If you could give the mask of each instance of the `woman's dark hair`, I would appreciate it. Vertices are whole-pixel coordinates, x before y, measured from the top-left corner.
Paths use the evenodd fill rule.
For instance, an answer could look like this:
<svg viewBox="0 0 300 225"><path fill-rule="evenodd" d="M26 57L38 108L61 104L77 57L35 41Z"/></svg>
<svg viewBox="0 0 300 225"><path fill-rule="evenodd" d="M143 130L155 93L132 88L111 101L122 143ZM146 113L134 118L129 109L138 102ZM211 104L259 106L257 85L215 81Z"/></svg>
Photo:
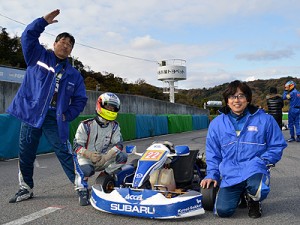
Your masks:
<svg viewBox="0 0 300 225"><path fill-rule="evenodd" d="M60 39L65 38L69 38L73 48L75 43L75 39L70 33L64 32L59 34L58 34L55 40L55 42L58 42Z"/></svg>
<svg viewBox="0 0 300 225"><path fill-rule="evenodd" d="M223 93L223 97L226 104L228 103L228 97L231 95L235 95L236 92L238 88L245 94L246 98L249 103L250 104L252 100L252 92L249 86L244 82L238 81L240 80L235 80L228 85L226 89Z"/></svg>

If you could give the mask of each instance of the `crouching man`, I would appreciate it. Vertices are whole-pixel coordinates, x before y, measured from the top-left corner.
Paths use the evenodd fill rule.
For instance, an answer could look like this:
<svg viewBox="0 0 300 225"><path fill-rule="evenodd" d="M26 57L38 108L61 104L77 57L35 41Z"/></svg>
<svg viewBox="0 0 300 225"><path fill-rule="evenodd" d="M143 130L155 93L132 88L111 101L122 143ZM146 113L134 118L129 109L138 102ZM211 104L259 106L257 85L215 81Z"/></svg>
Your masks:
<svg viewBox="0 0 300 225"><path fill-rule="evenodd" d="M119 125L115 120L117 117L118 112L120 108L120 99L113 93L106 92L100 95L96 103L96 114L95 118L85 120L80 123L77 130L74 141L74 159L76 166L75 188L79 196L79 205L84 206L89 205L88 177L90 177L95 174L95 171L102 171L110 164L114 163L119 164L125 164L127 161L127 154L122 152L123 148L123 141Z"/></svg>

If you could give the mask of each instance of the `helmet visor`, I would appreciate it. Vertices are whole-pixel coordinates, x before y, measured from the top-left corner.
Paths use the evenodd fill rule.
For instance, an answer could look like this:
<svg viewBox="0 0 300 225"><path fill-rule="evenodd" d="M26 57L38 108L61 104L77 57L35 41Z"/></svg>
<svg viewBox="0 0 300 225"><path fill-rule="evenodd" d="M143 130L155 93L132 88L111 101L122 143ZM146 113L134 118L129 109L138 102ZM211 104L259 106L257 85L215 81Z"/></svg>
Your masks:
<svg viewBox="0 0 300 225"><path fill-rule="evenodd" d="M103 108L104 108L110 111L114 112L118 112L120 108L119 104L116 102L112 101L108 101L103 103Z"/></svg>

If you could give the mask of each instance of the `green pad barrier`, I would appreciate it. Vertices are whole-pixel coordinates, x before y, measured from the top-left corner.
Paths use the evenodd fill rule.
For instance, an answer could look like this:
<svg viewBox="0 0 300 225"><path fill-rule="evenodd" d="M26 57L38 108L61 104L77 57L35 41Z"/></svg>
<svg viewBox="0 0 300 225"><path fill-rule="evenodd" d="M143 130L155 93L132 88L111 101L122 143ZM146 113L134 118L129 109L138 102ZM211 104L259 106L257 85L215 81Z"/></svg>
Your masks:
<svg viewBox="0 0 300 225"><path fill-rule="evenodd" d="M136 118L135 114L125 113L119 113L117 119L116 119L119 124L121 129L121 133L124 141L132 140L136 138Z"/></svg>
<svg viewBox="0 0 300 225"><path fill-rule="evenodd" d="M193 130L192 121L192 115L179 115L172 114L168 115L168 129L170 134L174 133L178 133L182 132L191 131Z"/></svg>

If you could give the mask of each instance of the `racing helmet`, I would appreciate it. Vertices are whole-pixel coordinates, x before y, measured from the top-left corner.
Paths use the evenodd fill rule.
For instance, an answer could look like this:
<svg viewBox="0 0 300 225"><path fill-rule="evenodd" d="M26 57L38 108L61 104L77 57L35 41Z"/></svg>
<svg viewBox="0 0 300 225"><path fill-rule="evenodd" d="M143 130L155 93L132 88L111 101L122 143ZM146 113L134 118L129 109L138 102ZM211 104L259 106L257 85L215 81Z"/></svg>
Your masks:
<svg viewBox="0 0 300 225"><path fill-rule="evenodd" d="M109 92L108 92L101 94L98 98L98 99L96 103L96 114L106 120L111 121L115 120L117 117L118 112L120 109L120 101L116 94Z"/></svg>
<svg viewBox="0 0 300 225"><path fill-rule="evenodd" d="M286 91L290 91L294 89L296 87L296 83L293 81L288 81L285 85L285 89Z"/></svg>

